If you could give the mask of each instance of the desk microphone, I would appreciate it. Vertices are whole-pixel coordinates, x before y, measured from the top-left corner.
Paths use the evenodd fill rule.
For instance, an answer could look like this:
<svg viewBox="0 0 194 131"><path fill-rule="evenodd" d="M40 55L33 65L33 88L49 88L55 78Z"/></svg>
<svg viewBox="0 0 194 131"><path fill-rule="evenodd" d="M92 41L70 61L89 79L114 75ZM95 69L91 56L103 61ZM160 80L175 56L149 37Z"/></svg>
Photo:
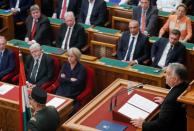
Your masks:
<svg viewBox="0 0 194 131"><path fill-rule="evenodd" d="M120 91L111 97L109 108L109 111L112 111L117 105L117 97L123 94L133 91L135 89L143 87L143 85L145 84L142 83L138 84L134 86L130 86L130 83L127 89L126 87L125 89ZM114 98L114 102L113 104L113 100Z"/></svg>

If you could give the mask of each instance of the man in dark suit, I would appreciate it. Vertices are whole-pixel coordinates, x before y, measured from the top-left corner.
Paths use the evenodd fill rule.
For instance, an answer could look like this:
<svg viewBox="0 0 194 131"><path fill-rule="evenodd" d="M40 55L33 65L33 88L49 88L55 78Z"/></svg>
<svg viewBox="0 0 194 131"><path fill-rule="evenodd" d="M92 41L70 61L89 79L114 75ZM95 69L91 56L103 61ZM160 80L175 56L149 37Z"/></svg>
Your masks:
<svg viewBox="0 0 194 131"><path fill-rule="evenodd" d="M162 68L166 66L170 63L176 62L179 63L184 63L184 58L186 50L184 45L182 45L179 41L180 35L180 31L176 29L175 29L170 32L169 39L164 38L160 38L158 41L153 44L151 51L152 66L156 67L160 67Z"/></svg>
<svg viewBox="0 0 194 131"><path fill-rule="evenodd" d="M82 26L75 22L75 18L73 12L67 12L65 16L65 23L61 25L58 37L57 43L57 47L67 50L72 47L76 47L76 48L80 49L86 45L87 38L86 35L84 28Z"/></svg>
<svg viewBox="0 0 194 131"><path fill-rule="evenodd" d="M177 99L184 91L187 88L188 84L186 83L187 75L187 71L185 67L181 64L177 63L173 63L169 64L166 70L166 84L171 88L169 92L165 98L159 97L155 97L154 100L157 103L161 104L160 108L159 117L152 121L146 121L141 118L131 120L131 123L135 126L139 128L142 128L143 131L186 131L186 113L185 109L182 104L183 103L178 102Z"/></svg>
<svg viewBox="0 0 194 131"><path fill-rule="evenodd" d="M147 36L146 36L139 31L139 26L138 21L134 20L133 20L129 23L129 27L130 33L129 31L125 31L122 35L122 36L118 44L117 57L120 60L128 61L130 66L138 63L140 64L144 64L142 63L149 58L150 54L149 52L150 52L148 44L148 40Z"/></svg>
<svg viewBox="0 0 194 131"><path fill-rule="evenodd" d="M33 131L56 131L60 121L59 114L55 108L56 107L50 106L46 106L47 97L47 93L39 87L34 87L32 90L30 97L29 95L30 104L32 108L33 113L31 118L29 122L28 123L28 130Z"/></svg>
<svg viewBox="0 0 194 131"><path fill-rule="evenodd" d="M30 49L31 56L28 57L26 61L25 68L27 80L28 81L27 84L29 87L33 87L38 86L40 87L45 83L51 80L53 76L54 72L54 70L53 59L52 59L47 55L42 53L41 46L37 43L35 43L31 45L29 49Z"/></svg>
<svg viewBox="0 0 194 131"><path fill-rule="evenodd" d="M50 45L51 43L51 30L50 23L47 17L42 14L41 15L40 9L38 5L35 5L31 6L30 10L31 14L26 20L26 24L27 32L25 40L27 43L28 41L30 45L31 44L37 42L41 44L43 44Z"/></svg>
<svg viewBox="0 0 194 131"><path fill-rule="evenodd" d="M13 14L17 23L17 21L21 21L25 20L28 15L28 10L33 3L33 0L9 0L11 11Z"/></svg>
<svg viewBox="0 0 194 131"><path fill-rule="evenodd" d="M5 38L6 37L0 36L0 79L4 77L2 76L4 76L14 70L14 69L16 65L15 61L15 57L14 53L10 50L6 49L6 44L7 42Z"/></svg>
<svg viewBox="0 0 194 131"><path fill-rule="evenodd" d="M107 11L106 4L104 0L83 0L82 3L78 21L82 23L84 23L90 25L99 26L103 26L105 23L107 19Z"/></svg>
<svg viewBox="0 0 194 131"><path fill-rule="evenodd" d="M54 15L53 13L53 18L59 18L63 19L65 15L65 12L72 11L77 18L78 16L80 11L82 0L58 0L56 4L57 4L57 6ZM64 15L63 13L63 9L65 10ZM63 7L64 6L66 7Z"/></svg>
<svg viewBox="0 0 194 131"><path fill-rule="evenodd" d="M156 7L152 6L150 6L150 0L141 0L140 2L140 6L135 7L133 10L132 20L133 19L134 19L138 21L140 25L141 32L146 35L150 36L157 35L157 31L158 17L158 11Z"/></svg>

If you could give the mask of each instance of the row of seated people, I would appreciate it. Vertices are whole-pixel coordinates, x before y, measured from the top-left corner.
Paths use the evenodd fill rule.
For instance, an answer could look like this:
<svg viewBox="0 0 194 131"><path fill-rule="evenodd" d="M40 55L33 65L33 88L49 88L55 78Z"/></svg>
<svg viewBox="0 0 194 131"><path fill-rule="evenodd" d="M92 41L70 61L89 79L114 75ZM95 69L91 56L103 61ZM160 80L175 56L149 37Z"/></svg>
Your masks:
<svg viewBox="0 0 194 131"><path fill-rule="evenodd" d="M79 22L84 23L89 25L100 26L104 26L108 18L106 6L106 3L102 0L94 1L96 0L83 0L81 3L77 1L70 0L68 1L65 0L61 1L57 1L57 7L55 13L53 13L53 17L55 18L59 18L64 19L65 15L68 11L72 11L75 15L78 21ZM179 0L181 1L173 1L168 3L162 4L157 4L160 5L167 5L169 6L165 8L171 8L171 3L173 8L173 12L177 12L173 15L170 15L169 19L168 20L162 28L160 29L159 36L160 38L166 32L167 32L175 28L180 30L181 31L181 35L180 40L182 41L186 41L191 40L192 36L192 33L191 22L190 18L186 16L187 7L183 4L180 3L183 1ZM139 6L135 7L134 6L133 12L132 19L138 20L139 23L142 31L145 35L152 36L156 36L158 33L158 10L155 6L151 6L150 4L150 0L140 0L139 2ZM29 12L31 12L32 18L28 17L26 21L27 29L28 33L29 31L31 32L33 28L33 25L34 21L42 21L37 19L45 18L43 14L37 18L33 17L32 10ZM22 19L27 17L25 14L25 16L20 13L12 13L17 15L22 16ZM27 2L29 3L25 5L29 5L24 9L29 9L33 2ZM10 9L15 10L13 9L17 10L12 12L15 12L18 10L23 10L18 7L16 9L16 7ZM48 39L51 38L49 34L48 28L47 31L47 35L46 35ZM49 25L43 24L49 28L50 28ZM63 8L64 4L67 7ZM17 5L19 4L15 5L15 6L19 6L21 4ZM33 18L37 20L31 20ZM41 43L43 42L39 41L37 42ZM46 42L49 44L48 40ZM159 1L156 2L159 3ZM10 4L13 5L15 4ZM161 7L164 8L166 7ZM36 22L39 23L41 22ZM39 35L41 34L36 34Z"/></svg>
<svg viewBox="0 0 194 131"><path fill-rule="evenodd" d="M26 77L27 83L26 81L27 86L31 88L36 87L40 87L46 91L50 93L54 93L58 95L74 99L80 102L80 104L83 104L88 100L83 98L89 98L91 95L93 84L94 71L90 67L84 66L79 62L81 56L81 52L76 48L70 48L67 53L68 55L68 62L65 62L60 71L60 61L56 58L52 58L48 55L43 53L41 47L37 42L29 47L30 53L31 55L25 57L25 67ZM19 62L15 62L19 59L17 54L16 56L12 50L6 48L6 40L4 36L0 36L0 80L3 81L4 77L8 75L9 73L13 72L15 68L19 68ZM18 81L18 77L19 69L13 77L12 82L16 80Z"/></svg>

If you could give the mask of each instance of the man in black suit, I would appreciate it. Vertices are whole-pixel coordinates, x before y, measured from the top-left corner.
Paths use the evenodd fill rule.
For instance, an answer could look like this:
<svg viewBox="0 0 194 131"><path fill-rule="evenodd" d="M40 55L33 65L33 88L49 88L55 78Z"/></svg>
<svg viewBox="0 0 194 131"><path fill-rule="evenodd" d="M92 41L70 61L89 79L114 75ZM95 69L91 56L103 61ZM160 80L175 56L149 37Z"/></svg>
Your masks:
<svg viewBox="0 0 194 131"><path fill-rule="evenodd" d="M138 21L140 25L141 32L146 35L150 36L157 35L157 30L158 32L157 28L158 20L158 11L156 7L152 6L150 6L150 0L141 0L140 2L140 6L135 7L133 10L132 20L133 19L134 19Z"/></svg>
<svg viewBox="0 0 194 131"><path fill-rule="evenodd" d="M33 87L38 86L40 87L45 83L51 80L53 76L54 72L53 58L52 60L48 55L44 54L43 53L41 47L38 43L35 43L31 45L29 49L30 49L31 56L28 57L26 61L25 68L27 80L28 81L27 84L29 87Z"/></svg>
<svg viewBox="0 0 194 131"><path fill-rule="evenodd" d="M104 0L83 0L82 3L80 12L79 17L79 22L87 24L87 25L102 26L104 25L107 19L107 9L106 4Z"/></svg>
<svg viewBox="0 0 194 131"><path fill-rule="evenodd" d="M28 15L28 11L30 7L33 3L33 0L9 0L11 11L13 14L16 21L17 23L17 21L21 21L25 20Z"/></svg>
<svg viewBox="0 0 194 131"><path fill-rule="evenodd" d="M40 9L38 5L34 5L32 6L31 6L30 10L31 14L26 20L26 24L27 32L25 40L27 43L28 41L30 45L31 44L37 42L41 44L50 45L51 45L51 30L50 23L47 17L42 14L41 15Z"/></svg>
<svg viewBox="0 0 194 131"><path fill-rule="evenodd" d="M187 75L187 71L185 67L181 64L177 63L173 63L169 64L166 70L166 84L171 88L169 92L165 98L159 97L155 97L154 100L157 103L161 104L160 108L159 117L152 121L146 121L141 118L131 120L131 123L135 126L139 128L142 128L143 131L186 131L186 113L185 109L182 104L183 103L178 102L177 99L182 92L187 88L188 84L186 83Z"/></svg>
<svg viewBox="0 0 194 131"><path fill-rule="evenodd" d="M129 31L125 31L122 35L122 36L118 44L117 57L120 60L128 61L130 66L138 63L139 64L143 64L143 62L149 58L150 52L148 44L148 40L147 36L146 36L139 31L139 26L138 21L134 20L133 20L129 23L129 27L130 33Z"/></svg>
<svg viewBox="0 0 194 131"><path fill-rule="evenodd" d="M52 17L55 18L59 18L63 19L65 15L65 12L64 15L62 15L63 13L63 9L66 11L64 12L72 11L77 18L78 16L80 11L82 0L58 0L56 4L57 4L55 12ZM66 7L63 7L64 6Z"/></svg>
<svg viewBox="0 0 194 131"><path fill-rule="evenodd" d="M12 71L13 71L16 65L15 61L15 57L14 53L10 50L6 49L6 44L7 42L4 36L0 36L0 79L1 79L6 75Z"/></svg>
<svg viewBox="0 0 194 131"><path fill-rule="evenodd" d="M79 24L75 22L75 18L73 12L67 12L65 16L65 23L61 25L58 37L57 43L57 47L67 50L72 47L76 47L76 48L80 49L86 45L87 38L86 35L84 28Z"/></svg>
<svg viewBox="0 0 194 131"><path fill-rule="evenodd" d="M171 31L169 35L169 39L164 38L160 38L157 42L155 42L152 46L151 52L152 66L156 67L160 67L162 68L166 66L170 63L176 62L179 63L184 63L184 58L186 50L185 46L180 43L179 41L180 35L180 31L176 29L175 29Z"/></svg>

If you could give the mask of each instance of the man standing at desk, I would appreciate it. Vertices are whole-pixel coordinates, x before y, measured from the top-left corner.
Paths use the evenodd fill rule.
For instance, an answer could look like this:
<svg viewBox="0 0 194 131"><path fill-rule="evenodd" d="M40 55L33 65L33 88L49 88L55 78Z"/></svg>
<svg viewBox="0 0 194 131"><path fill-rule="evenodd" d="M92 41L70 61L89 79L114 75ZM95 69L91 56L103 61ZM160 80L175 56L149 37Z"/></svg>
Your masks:
<svg viewBox="0 0 194 131"><path fill-rule="evenodd" d="M67 50L71 48L71 47L75 47L79 49L83 48L86 45L87 37L84 29L80 24L76 23L75 18L73 12L67 12L65 15L65 23L64 23L61 25L57 41L56 46L57 44L57 47Z"/></svg>
<svg viewBox="0 0 194 131"><path fill-rule="evenodd" d="M179 63L184 63L185 54L186 50L185 46L180 43L179 40L181 34L179 30L175 29L174 29L170 32L169 37L169 39L164 38L160 38L157 42L155 42L152 46L151 52L152 66L157 67L158 67L162 68L166 66L170 63L176 62Z"/></svg>
<svg viewBox="0 0 194 131"><path fill-rule="evenodd" d="M148 42L148 40L147 36L146 36L139 31L139 26L138 21L134 20L132 20L129 24L129 30L131 31L126 31L123 33L121 38L118 44L117 57L119 60L123 60L129 62L129 65L139 64L143 64L144 61L148 59L149 59L150 53Z"/></svg>
<svg viewBox="0 0 194 131"><path fill-rule="evenodd" d="M47 100L47 93L45 91L38 87L34 87L32 90L31 94L29 98L30 100L30 104L32 107L33 112L33 116L32 117L28 123L28 129L31 131L56 131L57 128L60 120L59 119L59 115L57 111L54 107L45 105Z"/></svg>
<svg viewBox="0 0 194 131"><path fill-rule="evenodd" d="M187 77L187 73L186 69L182 64L176 63L172 63L170 64L169 64L166 70L166 84L171 88L169 92L165 98L157 97L154 98L154 101L157 103L161 104L159 115L159 117L155 120L149 122L144 120L140 118L131 120L131 123L135 126L139 128L142 128L143 131L186 131L186 112L182 104L177 101L177 97L186 89L188 85L186 82Z"/></svg>
<svg viewBox="0 0 194 131"><path fill-rule="evenodd" d="M4 36L0 36L0 81L3 77L4 76L14 70L14 69L16 65L15 61L15 57L14 53L10 50L6 49L6 44L7 42Z"/></svg>
<svg viewBox="0 0 194 131"><path fill-rule="evenodd" d="M28 57L25 64L25 68L27 80L27 85L32 88L36 86L38 86L40 87L45 83L51 80L53 76L54 70L53 59L51 59L48 55L44 54L43 53L41 47L38 43L35 43L31 45L29 49L31 54L32 55Z"/></svg>
<svg viewBox="0 0 194 131"><path fill-rule="evenodd" d="M156 7L150 5L150 0L140 0L140 6L135 7L133 10L132 20L133 19L134 19L138 21L140 25L140 29L143 34L150 36L156 35L157 33L157 26L155 25L158 25L158 11Z"/></svg>

